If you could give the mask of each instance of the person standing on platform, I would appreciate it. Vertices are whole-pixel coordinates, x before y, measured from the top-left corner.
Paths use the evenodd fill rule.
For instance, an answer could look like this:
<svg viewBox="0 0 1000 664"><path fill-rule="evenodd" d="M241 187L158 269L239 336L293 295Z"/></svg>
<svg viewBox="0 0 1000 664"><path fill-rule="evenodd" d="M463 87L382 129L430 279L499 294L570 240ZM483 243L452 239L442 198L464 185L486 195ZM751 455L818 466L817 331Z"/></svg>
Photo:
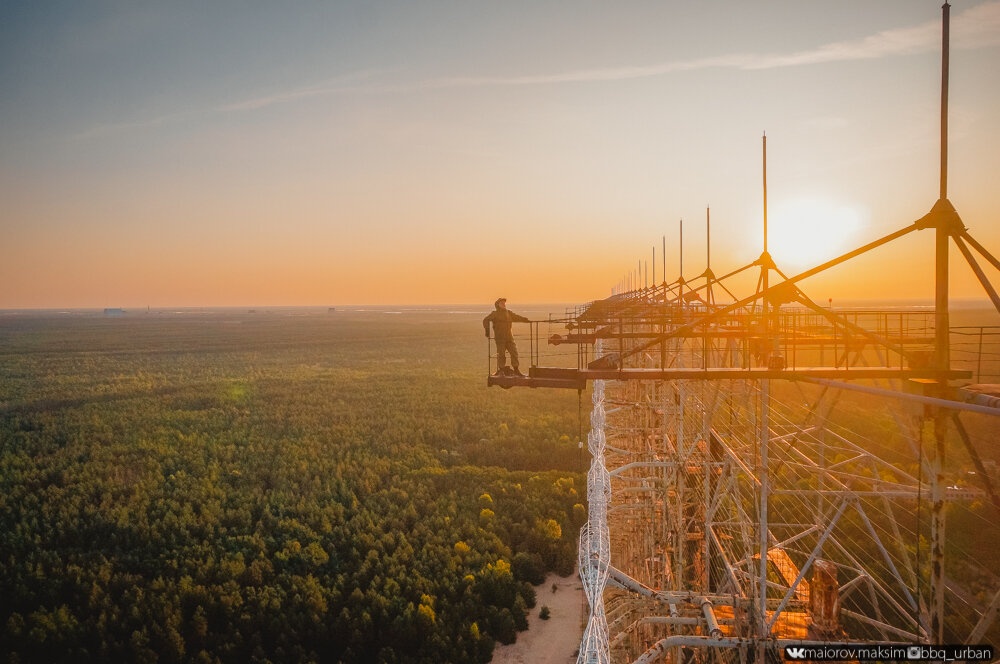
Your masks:
<svg viewBox="0 0 1000 664"><path fill-rule="evenodd" d="M483 321L486 337L490 336L489 326L492 321L497 355L497 372L493 375L508 375L506 363L506 353L510 353L513 375L524 376L519 370L519 357L512 333L512 323L517 322L529 323L529 319L509 311L506 306L506 298L501 297L495 301L495 310L485 317Z"/></svg>

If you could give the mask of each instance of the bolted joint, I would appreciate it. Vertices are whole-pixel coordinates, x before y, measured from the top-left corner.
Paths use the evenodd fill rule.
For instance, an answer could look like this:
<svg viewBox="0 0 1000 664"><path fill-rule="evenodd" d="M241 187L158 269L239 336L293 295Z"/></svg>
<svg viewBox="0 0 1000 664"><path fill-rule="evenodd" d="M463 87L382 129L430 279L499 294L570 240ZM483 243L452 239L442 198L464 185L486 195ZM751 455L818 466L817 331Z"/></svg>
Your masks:
<svg viewBox="0 0 1000 664"><path fill-rule="evenodd" d="M761 266L767 269L777 269L776 265L768 251L764 251L760 256L753 264Z"/></svg>
<svg viewBox="0 0 1000 664"><path fill-rule="evenodd" d="M937 201L929 212L915 222L916 227L921 230L929 228L943 228L947 231L949 235L955 236L960 234L967 230L960 218L955 208L947 198L942 198Z"/></svg>

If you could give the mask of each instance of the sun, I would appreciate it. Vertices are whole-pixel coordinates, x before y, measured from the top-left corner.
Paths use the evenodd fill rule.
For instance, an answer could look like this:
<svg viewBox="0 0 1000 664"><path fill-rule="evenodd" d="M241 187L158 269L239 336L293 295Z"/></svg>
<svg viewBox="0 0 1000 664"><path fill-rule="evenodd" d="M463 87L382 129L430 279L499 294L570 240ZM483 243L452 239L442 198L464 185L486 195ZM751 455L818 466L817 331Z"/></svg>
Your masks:
<svg viewBox="0 0 1000 664"><path fill-rule="evenodd" d="M864 224L861 212L855 208L813 198L799 198L780 203L768 215L768 249L777 266L781 268L808 268L850 250Z"/></svg>

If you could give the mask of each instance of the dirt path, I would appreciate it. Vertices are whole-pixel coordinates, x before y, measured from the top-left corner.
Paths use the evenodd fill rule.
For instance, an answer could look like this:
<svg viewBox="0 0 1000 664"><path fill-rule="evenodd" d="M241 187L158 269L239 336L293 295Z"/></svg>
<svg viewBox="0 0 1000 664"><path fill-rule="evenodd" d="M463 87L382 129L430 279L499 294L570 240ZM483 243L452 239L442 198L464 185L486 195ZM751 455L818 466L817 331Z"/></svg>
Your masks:
<svg viewBox="0 0 1000 664"><path fill-rule="evenodd" d="M491 664L571 664L575 662L587 614L587 605L579 576L575 574L565 578L550 574L542 585L535 587L537 598L536 606L529 611L527 631L518 633L517 641L509 646L497 644ZM551 616L549 620L541 620L538 616L542 606L548 606ZM554 583L557 588L556 592L551 591Z"/></svg>

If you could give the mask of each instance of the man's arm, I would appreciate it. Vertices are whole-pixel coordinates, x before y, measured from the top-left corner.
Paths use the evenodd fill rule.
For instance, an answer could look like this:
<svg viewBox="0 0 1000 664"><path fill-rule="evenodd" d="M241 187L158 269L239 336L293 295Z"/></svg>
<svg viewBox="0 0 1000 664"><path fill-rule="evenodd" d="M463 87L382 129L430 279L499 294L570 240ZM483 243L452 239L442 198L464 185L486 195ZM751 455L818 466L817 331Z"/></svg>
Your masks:
<svg viewBox="0 0 1000 664"><path fill-rule="evenodd" d="M527 323L531 322L530 319L512 312L511 312L511 320L514 322L518 322Z"/></svg>
<svg viewBox="0 0 1000 664"><path fill-rule="evenodd" d="M483 320L483 324L485 332L487 339L490 335L489 326L494 317L494 313L490 313L490 314L486 316Z"/></svg>

